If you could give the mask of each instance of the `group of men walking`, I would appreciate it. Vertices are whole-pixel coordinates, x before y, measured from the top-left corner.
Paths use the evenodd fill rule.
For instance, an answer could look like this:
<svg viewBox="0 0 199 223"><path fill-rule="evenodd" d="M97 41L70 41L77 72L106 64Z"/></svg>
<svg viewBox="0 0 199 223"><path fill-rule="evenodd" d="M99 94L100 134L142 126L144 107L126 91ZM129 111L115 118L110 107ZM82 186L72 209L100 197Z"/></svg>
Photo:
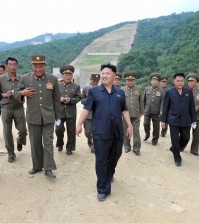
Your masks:
<svg viewBox="0 0 199 223"><path fill-rule="evenodd" d="M17 75L18 62L16 58L10 57L6 59L6 73L0 76L0 83L3 131L5 146L8 152L8 162L13 163L16 159L12 130L13 120L18 131L18 136L16 144L17 150L21 151L26 142L27 131L26 126L27 121L31 150L32 164L32 168L29 172L30 177L44 169L44 175L50 179L55 179L56 177L52 171L56 169L56 164L54 159L53 142L54 130L56 135L56 147L60 153L64 148L64 140L67 155L72 155L76 147L76 136L82 132L82 125L84 125L84 131L88 145L92 153L95 153L96 161L96 167L98 199L103 202L111 192L111 183L113 182L116 165L122 153L123 146L126 153L133 151L135 155L140 156L141 147L140 126L140 119L144 114L144 126L145 136L143 142L152 137L152 145L154 146L158 143L159 135L165 137L169 125L172 145L170 149L173 154L176 166L181 166L182 159L180 153L186 146L190 138L190 128L193 127L193 139L191 147L191 153L198 156L199 133L198 127L199 117L199 91L197 87L199 80L198 74L191 73L187 76L189 89L184 87L185 81L185 75L181 73L175 74L173 78L174 87L169 90L167 84L168 80L167 76L157 73L153 73L149 76L151 84L143 90L135 84L137 76L137 72L133 71L124 72L124 77L126 84L123 88L120 84L122 75L117 72L116 66L109 63L101 65L101 73L92 73L90 77L90 84L83 88L81 93L80 86L73 82L73 74L75 70L74 66L68 64L61 66L60 71L62 78L59 82L56 77L45 72L46 64L45 55L33 55L31 59L32 67L32 72L22 75ZM84 106L76 127L77 108L76 104L81 101ZM26 115L26 121L25 118L24 107L25 97L27 102ZM153 125L153 130L151 134L151 121ZM67 136L66 141L64 136L67 129ZM131 137L133 133L133 140L131 143Z"/></svg>

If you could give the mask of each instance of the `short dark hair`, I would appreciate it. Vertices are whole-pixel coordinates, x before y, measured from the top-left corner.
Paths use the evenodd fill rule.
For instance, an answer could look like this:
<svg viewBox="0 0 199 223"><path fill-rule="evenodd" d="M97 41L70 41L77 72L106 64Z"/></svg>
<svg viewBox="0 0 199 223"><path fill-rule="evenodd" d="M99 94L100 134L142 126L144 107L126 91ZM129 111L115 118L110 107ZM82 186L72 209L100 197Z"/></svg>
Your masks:
<svg viewBox="0 0 199 223"><path fill-rule="evenodd" d="M9 60L14 61L18 64L18 60L16 58L12 57L8 57L5 62L6 66L7 65Z"/></svg>
<svg viewBox="0 0 199 223"><path fill-rule="evenodd" d="M179 76L184 78L185 80L185 76L184 73L176 73L175 75L174 73L173 79L174 79Z"/></svg>
<svg viewBox="0 0 199 223"><path fill-rule="evenodd" d="M0 65L0 68L3 68L5 71L5 65Z"/></svg>
<svg viewBox="0 0 199 223"><path fill-rule="evenodd" d="M102 64L101 67L101 71L105 68L110 68L115 74L117 71L117 70L116 66L109 63L105 64Z"/></svg>

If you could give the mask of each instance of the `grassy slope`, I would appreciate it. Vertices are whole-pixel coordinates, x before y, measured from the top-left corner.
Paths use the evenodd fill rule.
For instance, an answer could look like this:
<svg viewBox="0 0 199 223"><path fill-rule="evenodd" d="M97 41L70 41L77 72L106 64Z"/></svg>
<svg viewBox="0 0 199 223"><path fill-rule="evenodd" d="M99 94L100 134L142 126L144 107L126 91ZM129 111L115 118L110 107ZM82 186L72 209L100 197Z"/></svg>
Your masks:
<svg viewBox="0 0 199 223"><path fill-rule="evenodd" d="M130 49L134 39L134 36L136 32L137 24L133 23L131 24L125 25L122 27L109 33L108 33L101 37L93 41L90 45L85 48L82 52L72 63L75 67L77 72L76 71L76 76L75 78L77 83L79 83L82 87L88 84L89 82L89 78L91 73L99 73L99 69L101 64L111 62L111 63L116 65L119 55L88 55L88 53L127 53Z"/></svg>

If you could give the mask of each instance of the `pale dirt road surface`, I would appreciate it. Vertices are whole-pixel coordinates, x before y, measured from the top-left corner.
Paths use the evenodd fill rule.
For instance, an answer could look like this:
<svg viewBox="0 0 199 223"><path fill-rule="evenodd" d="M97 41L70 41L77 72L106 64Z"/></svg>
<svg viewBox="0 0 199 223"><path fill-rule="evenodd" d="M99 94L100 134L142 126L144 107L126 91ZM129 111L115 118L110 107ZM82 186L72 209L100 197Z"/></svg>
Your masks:
<svg viewBox="0 0 199 223"><path fill-rule="evenodd" d="M57 169L55 172L57 178L55 182L50 181L40 172L32 178L28 178L28 170L32 168L31 161L29 139L27 144L21 152L16 151L17 159L16 163L11 164L7 162L7 154L0 154L0 223L49 223L93 223L109 222L128 223L198 223L199 219L199 196L198 192L199 184L199 158L190 154L189 150L190 144L182 154L183 160L182 166L178 168L174 165L172 153L169 151L170 143L170 138L168 133L165 139L161 137L157 146L152 146L150 139L146 142L142 142L141 156L137 157L131 152L123 154L117 166L114 183L112 185L112 194L103 202L99 202L96 197L96 187L95 160L94 156L87 147L85 136L82 134L77 140L77 148L73 156L67 156L65 151L59 152L55 149L55 158L57 165ZM0 143L1 153L4 146L3 140L2 125L0 121L1 130L0 139ZM141 124L141 132L142 140L144 137L143 126ZM82 106L79 102L78 107L78 115L82 108ZM17 137L16 131L14 131L14 139Z"/></svg>

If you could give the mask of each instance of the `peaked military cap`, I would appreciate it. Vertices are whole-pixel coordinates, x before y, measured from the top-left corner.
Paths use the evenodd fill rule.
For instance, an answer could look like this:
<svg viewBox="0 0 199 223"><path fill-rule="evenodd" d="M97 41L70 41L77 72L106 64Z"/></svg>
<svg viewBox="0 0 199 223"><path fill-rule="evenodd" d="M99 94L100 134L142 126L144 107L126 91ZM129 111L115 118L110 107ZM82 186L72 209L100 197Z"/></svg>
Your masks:
<svg viewBox="0 0 199 223"><path fill-rule="evenodd" d="M199 82L199 74L193 73L189 73L187 76L187 80L189 81L193 80L194 81Z"/></svg>
<svg viewBox="0 0 199 223"><path fill-rule="evenodd" d="M119 81L122 77L123 76L119 73L116 73L116 75L115 79L119 79Z"/></svg>
<svg viewBox="0 0 199 223"><path fill-rule="evenodd" d="M40 55L36 54L31 56L32 60L32 64L46 64L45 60L45 56L44 55Z"/></svg>
<svg viewBox="0 0 199 223"><path fill-rule="evenodd" d="M135 71L129 71L124 73L124 78L127 80L135 80L137 75L137 72Z"/></svg>
<svg viewBox="0 0 199 223"><path fill-rule="evenodd" d="M91 74L91 75L90 79L97 80L101 79L100 78L100 74Z"/></svg>
<svg viewBox="0 0 199 223"><path fill-rule="evenodd" d="M164 82L168 81L168 79L167 75L161 75L160 80L162 81L166 81Z"/></svg>
<svg viewBox="0 0 199 223"><path fill-rule="evenodd" d="M75 70L74 66L70 65L66 65L66 64L60 67L60 73L63 74L67 74L65 73L69 74L73 74Z"/></svg>
<svg viewBox="0 0 199 223"><path fill-rule="evenodd" d="M155 79L159 81L160 81L160 79L161 75L158 73L153 73L150 75L150 79Z"/></svg>

